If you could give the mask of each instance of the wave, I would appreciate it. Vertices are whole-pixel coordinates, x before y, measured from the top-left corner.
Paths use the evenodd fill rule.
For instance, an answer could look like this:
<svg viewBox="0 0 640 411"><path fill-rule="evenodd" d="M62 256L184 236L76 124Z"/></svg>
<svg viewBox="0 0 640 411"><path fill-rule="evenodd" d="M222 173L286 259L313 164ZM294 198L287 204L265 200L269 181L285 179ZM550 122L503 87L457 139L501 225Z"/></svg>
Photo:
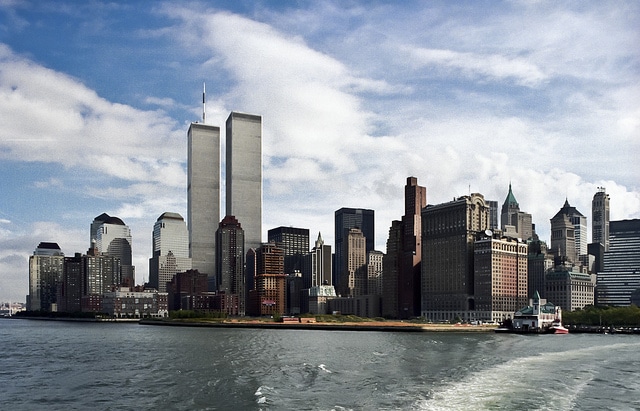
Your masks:
<svg viewBox="0 0 640 411"><path fill-rule="evenodd" d="M637 352L640 347L640 342L613 343L583 347L569 347L563 351L549 352L544 351L545 340L539 339L542 343L542 352L532 354L522 351L520 356L495 365L485 364L486 368L474 371L458 380L443 380L441 386L429 391L426 399L416 400L414 408L421 410L515 409L571 409L576 407L576 402L585 390L599 374L608 372L604 361L615 351L618 355L623 352ZM527 341L526 346L531 346L531 341Z"/></svg>

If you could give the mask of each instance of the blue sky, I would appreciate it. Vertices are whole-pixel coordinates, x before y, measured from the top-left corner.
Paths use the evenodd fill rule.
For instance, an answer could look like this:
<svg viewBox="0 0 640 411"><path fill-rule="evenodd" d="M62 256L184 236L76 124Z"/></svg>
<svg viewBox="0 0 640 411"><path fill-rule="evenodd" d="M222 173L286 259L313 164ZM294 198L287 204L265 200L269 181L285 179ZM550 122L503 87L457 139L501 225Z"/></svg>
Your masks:
<svg viewBox="0 0 640 411"><path fill-rule="evenodd" d="M56 241L67 255L87 251L90 221L103 212L120 217L131 227L138 284L147 279L153 222L166 210L186 215L186 133L189 122L200 120L202 83L207 83L207 123L222 126L231 110L263 115L264 194L263 231L282 225L309 228L314 239L318 231L333 245L333 212L340 207L373 208L376 213L376 247L383 251L391 221L402 217L405 177L414 176L427 188L428 203L436 204L473 191L503 203L510 181L521 209L530 213L542 239L549 241L549 220L567 199L591 220L591 198L600 185L611 195L611 219L640 218L640 28L640 3L611 1L405 2L290 2L246 1L178 2L22 1L0 0L0 231L0 300L24 301L28 282L28 258L40 241Z"/></svg>

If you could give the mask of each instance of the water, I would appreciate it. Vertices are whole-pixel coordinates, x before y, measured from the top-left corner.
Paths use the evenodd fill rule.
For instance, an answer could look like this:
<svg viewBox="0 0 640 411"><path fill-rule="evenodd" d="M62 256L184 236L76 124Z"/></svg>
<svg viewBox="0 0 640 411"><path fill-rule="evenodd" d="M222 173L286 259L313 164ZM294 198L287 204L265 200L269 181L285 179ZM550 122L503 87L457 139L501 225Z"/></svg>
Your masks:
<svg viewBox="0 0 640 411"><path fill-rule="evenodd" d="M80 323L16 320L1 320L0 328L0 410L13 410L331 410L640 410L640 336L583 334L527 336L486 333L409 333L161 327L114 323Z"/></svg>

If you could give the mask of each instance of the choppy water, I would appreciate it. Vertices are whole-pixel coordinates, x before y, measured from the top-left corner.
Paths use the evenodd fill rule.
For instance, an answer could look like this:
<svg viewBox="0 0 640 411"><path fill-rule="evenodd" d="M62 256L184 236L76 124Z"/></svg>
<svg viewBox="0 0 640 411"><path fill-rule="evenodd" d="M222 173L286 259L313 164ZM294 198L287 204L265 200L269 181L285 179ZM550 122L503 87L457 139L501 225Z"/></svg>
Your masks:
<svg viewBox="0 0 640 411"><path fill-rule="evenodd" d="M0 326L0 409L5 410L301 410L476 410L489 409L520 410L640 410L640 335L555 335L529 336L486 333L410 333L230 329L143 326L135 324L81 323L17 320L1 320Z"/></svg>

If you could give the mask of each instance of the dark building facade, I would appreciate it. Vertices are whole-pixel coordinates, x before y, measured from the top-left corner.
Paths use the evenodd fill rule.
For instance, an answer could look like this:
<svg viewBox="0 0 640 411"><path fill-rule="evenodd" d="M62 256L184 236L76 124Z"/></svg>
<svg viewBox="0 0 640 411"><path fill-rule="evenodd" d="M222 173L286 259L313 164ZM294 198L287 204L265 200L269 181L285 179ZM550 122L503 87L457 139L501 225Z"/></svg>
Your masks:
<svg viewBox="0 0 640 411"><path fill-rule="evenodd" d="M383 263L383 282L385 286L383 290L383 316L404 319L420 315L421 309L421 292L422 220L421 212L426 205L426 188L417 184L417 177L408 177L404 188L405 196L405 210L401 221L392 223L387 244L387 261Z"/></svg>
<svg viewBox="0 0 640 411"><path fill-rule="evenodd" d="M482 194L473 193L469 196L462 196L450 202L437 205L429 205L422 210L422 315L431 320L450 320L456 317L466 320L471 320L475 309L474 292L474 242L478 233L488 230L489 222L489 209Z"/></svg>
<svg viewBox="0 0 640 411"><path fill-rule="evenodd" d="M170 311L179 310L189 310L194 309L193 304L194 296L202 295L207 293L207 273L201 273L195 269L180 273L177 273L172 280L167 286L168 298L168 307Z"/></svg>
<svg viewBox="0 0 640 411"><path fill-rule="evenodd" d="M268 230L268 242L273 242L284 250L284 270L285 274L291 274L297 271L303 272L304 262L304 258L309 252L309 230L304 228L286 227L281 227L283 226Z"/></svg>
<svg viewBox="0 0 640 411"><path fill-rule="evenodd" d="M609 251L610 219L610 199L604 187L599 187L598 190L594 196L592 202L592 243L598 243L604 245L604 251Z"/></svg>
<svg viewBox="0 0 640 411"><path fill-rule="evenodd" d="M217 285L216 290L227 295L228 301L234 302L233 295L238 302L238 307L237 311L239 315L244 315L245 311L246 291L245 283L244 262L245 255L244 248L244 232L238 220L233 216L226 216L220 223L216 235L216 279Z"/></svg>
<svg viewBox="0 0 640 411"><path fill-rule="evenodd" d="M603 267L602 271L597 273L597 282L596 299L598 305L621 306L628 306L631 302L631 297L640 287L640 219L610 221L610 228L609 251L604 252Z"/></svg>

